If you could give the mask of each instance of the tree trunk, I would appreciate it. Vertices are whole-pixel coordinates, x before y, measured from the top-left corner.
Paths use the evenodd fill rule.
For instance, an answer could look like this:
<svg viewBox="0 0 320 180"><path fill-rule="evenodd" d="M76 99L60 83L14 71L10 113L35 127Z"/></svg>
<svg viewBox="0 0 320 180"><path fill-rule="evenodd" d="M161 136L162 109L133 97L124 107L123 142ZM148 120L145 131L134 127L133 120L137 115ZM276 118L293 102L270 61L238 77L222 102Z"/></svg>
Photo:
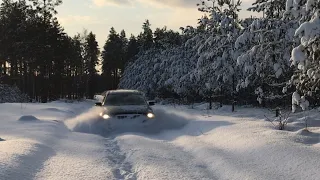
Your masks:
<svg viewBox="0 0 320 180"><path fill-rule="evenodd" d="M220 103L220 107L224 106L223 105L223 95L222 86L220 89L220 98L219 96Z"/></svg>
<svg viewBox="0 0 320 180"><path fill-rule="evenodd" d="M235 88L235 77L236 76L232 75L232 112L236 111L235 110L235 94L234 92Z"/></svg>

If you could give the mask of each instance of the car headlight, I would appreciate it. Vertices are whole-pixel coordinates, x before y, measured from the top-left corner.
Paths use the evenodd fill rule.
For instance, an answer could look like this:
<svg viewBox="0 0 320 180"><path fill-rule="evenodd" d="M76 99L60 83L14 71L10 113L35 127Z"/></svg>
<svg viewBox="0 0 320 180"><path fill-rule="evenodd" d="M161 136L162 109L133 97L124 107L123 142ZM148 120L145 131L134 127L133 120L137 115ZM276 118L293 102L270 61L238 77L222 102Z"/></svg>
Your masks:
<svg viewBox="0 0 320 180"><path fill-rule="evenodd" d="M148 113L147 116L149 118L154 118L156 116L152 113Z"/></svg>
<svg viewBox="0 0 320 180"><path fill-rule="evenodd" d="M101 117L103 117L103 119L109 119L111 117L109 115L105 114Z"/></svg>

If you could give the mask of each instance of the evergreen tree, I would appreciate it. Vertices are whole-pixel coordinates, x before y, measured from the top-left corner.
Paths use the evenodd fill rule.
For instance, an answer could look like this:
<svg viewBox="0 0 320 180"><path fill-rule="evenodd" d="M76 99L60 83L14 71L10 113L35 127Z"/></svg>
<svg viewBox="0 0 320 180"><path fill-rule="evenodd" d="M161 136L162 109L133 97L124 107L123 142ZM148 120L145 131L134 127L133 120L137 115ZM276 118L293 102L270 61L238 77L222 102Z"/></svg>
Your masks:
<svg viewBox="0 0 320 180"><path fill-rule="evenodd" d="M142 27L143 31L138 37L138 40L141 46L142 50L147 50L153 47L153 34L149 20L147 20L143 23Z"/></svg>
<svg viewBox="0 0 320 180"><path fill-rule="evenodd" d="M234 3L228 0L216 1L212 0L212 6L208 6L204 2L200 10L204 12L210 12L210 15L207 19L206 15L200 22L206 30L203 34L201 44L198 49L199 58L197 63L198 79L202 79L199 83L204 87L201 93L205 95L211 102L212 96L218 96L221 104L222 104L222 97L225 102L231 101L234 106L235 83L237 79L236 63L236 52L234 48L234 43L240 30L240 26L237 13L239 12L240 0Z"/></svg>
<svg viewBox="0 0 320 180"><path fill-rule="evenodd" d="M295 111L298 105L305 111L307 103L309 102L305 99L309 99L313 105L319 105L320 95L320 77L319 54L319 50L320 42L319 38L320 30L320 15L319 11L320 3L319 1L310 0L304 1L297 1L287 0L286 5L286 11L284 15L283 19L295 20L299 21L300 25L295 31L294 36L300 38L300 40L292 51L290 60L291 64L295 69L294 73L288 83L288 87L293 86L296 90L292 96L292 110Z"/></svg>
<svg viewBox="0 0 320 180"><path fill-rule="evenodd" d="M139 53L139 46L136 38L134 37L136 36L131 35L131 37L129 39L127 50L126 56L126 60L129 62L132 62L133 61L135 56Z"/></svg>
<svg viewBox="0 0 320 180"><path fill-rule="evenodd" d="M155 48L163 48L163 46L164 42L163 42L165 38L166 27L165 27L161 29L160 28L156 28L156 30L154 32L154 40Z"/></svg>
<svg viewBox="0 0 320 180"><path fill-rule="evenodd" d="M98 44L96 40L96 36L91 31L86 38L85 49L85 55L84 59L85 59L84 71L87 75L87 81L86 85L87 91L86 89L87 97L93 99L95 86L96 85L95 80L94 78L97 72L96 67L98 63L98 57L100 53L99 51Z"/></svg>
<svg viewBox="0 0 320 180"><path fill-rule="evenodd" d="M88 56L84 59L89 46L85 46L86 37L83 41L80 36L72 38L67 35L55 17L56 11L55 9L57 5L61 4L61 0L33 0L28 2L24 0L15 1L11 0L3 0L0 6L0 57L2 66L9 64L11 70L1 79L1 83L16 85L20 88L23 93L27 93L30 98L44 102L60 98L70 98L83 97L88 76L94 74L95 68L88 68L90 63ZM7 73L6 65L1 72ZM91 94L96 90L92 89Z"/></svg>
<svg viewBox="0 0 320 180"><path fill-rule="evenodd" d="M57 14L57 12L55 8L56 7L62 4L62 0L30 0L38 13L39 14L42 16L44 22L45 21L49 21L52 17L53 19L53 15Z"/></svg>
<svg viewBox="0 0 320 180"><path fill-rule="evenodd" d="M128 61L128 59L126 59L126 55L128 51L128 39L126 38L126 34L124 30L123 29L120 33L120 43L121 41L120 47L121 51L120 56L121 54L120 65L119 63L118 67L120 70L120 75L124 70L124 68L125 66Z"/></svg>
<svg viewBox="0 0 320 180"><path fill-rule="evenodd" d="M167 49L165 48L170 48L170 46L181 45L182 43L182 39L179 33L171 30L167 30L167 28L165 27L161 29L159 28L157 28L154 33L154 40L155 48L162 48Z"/></svg>
<svg viewBox="0 0 320 180"><path fill-rule="evenodd" d="M243 94L246 92L247 96L254 92L255 96L257 96L257 101L261 104L266 105L266 103L276 106L281 105L285 105L289 97L290 91L282 91L292 72L292 70L289 66L290 51L296 40L293 36L295 27L297 26L297 21L283 20L279 17L283 14L286 5L284 1L272 1L264 0L254 3L255 6L248 9L255 11L262 11L266 12L265 17L247 20L248 24L236 41L235 46L240 54L237 59L237 64L241 71L237 86L237 90Z"/></svg>
<svg viewBox="0 0 320 180"><path fill-rule="evenodd" d="M267 18L274 18L281 19L286 7L286 2L283 0L257 0L251 5L253 6L247 9L250 11L263 13L263 17L264 16Z"/></svg>
<svg viewBox="0 0 320 180"><path fill-rule="evenodd" d="M117 33L113 27L112 27L109 33L108 39L107 40L103 48L102 55L102 71L104 76L108 79L109 79L111 85L112 86L108 88L115 89L117 86L120 70L123 63L124 54L123 45L124 37L121 38L119 34Z"/></svg>

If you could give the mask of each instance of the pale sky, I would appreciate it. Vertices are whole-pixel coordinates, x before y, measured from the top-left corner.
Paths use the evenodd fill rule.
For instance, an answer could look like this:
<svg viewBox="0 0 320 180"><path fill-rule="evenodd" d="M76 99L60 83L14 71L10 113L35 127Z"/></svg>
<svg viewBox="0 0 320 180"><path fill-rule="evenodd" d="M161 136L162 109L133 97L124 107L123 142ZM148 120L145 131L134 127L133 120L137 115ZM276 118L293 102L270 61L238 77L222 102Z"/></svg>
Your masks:
<svg viewBox="0 0 320 180"><path fill-rule="evenodd" d="M86 29L96 34L99 45L101 48L106 41L110 27L114 27L118 33L123 29L126 31L128 38L132 32L132 34L137 35L141 30L142 23L148 18L153 29L166 26L171 29L178 30L181 26L184 27L188 25L196 25L198 18L202 16L202 12L198 12L196 4L200 2L200 0L63 0L63 4L57 8L59 21L65 29L66 32L71 36ZM243 0L243 5L242 9L246 9L254 0ZM251 15L250 12L242 11L239 17L247 17Z"/></svg>
<svg viewBox="0 0 320 180"><path fill-rule="evenodd" d="M132 34L137 35L141 30L142 25L145 20L149 19L152 29L159 27L161 28L166 26L170 29L178 31L180 27L184 27L188 25L196 25L197 21L203 14L197 10L196 4L200 2L200 0L63 0L63 4L57 7L59 21L69 35L72 36L79 32L81 33L84 29L91 31L96 35L100 47L103 47L108 35L110 28L114 27L118 33L123 29L126 31L128 38ZM252 4L255 0L242 0L242 9L244 10ZM256 14L252 14L252 12L242 11L239 17L248 17L251 15L256 16Z"/></svg>

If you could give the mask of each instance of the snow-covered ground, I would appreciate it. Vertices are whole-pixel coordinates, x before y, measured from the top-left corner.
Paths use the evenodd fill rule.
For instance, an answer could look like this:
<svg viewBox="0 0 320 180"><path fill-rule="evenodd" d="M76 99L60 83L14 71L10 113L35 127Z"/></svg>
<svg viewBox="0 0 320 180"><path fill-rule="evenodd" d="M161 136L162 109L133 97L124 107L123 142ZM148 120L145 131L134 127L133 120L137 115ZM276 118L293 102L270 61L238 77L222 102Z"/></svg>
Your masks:
<svg viewBox="0 0 320 180"><path fill-rule="evenodd" d="M119 134L99 135L101 129L95 125L95 109L92 101L72 103L56 102L45 104L0 104L0 180L31 179L66 179L70 180L99 179L210 179L259 179L264 180L299 179L318 180L320 176L320 119L318 110L307 111L309 122L309 132L302 130L304 125L303 112L291 115L288 130L284 131L275 130L272 124L264 119L264 114L271 118L273 115L268 110L255 108L237 108L237 112L231 114L229 106L210 111L204 110L204 105L196 105L194 110L184 106L154 106L158 121L146 130L135 130ZM86 129L86 133L78 132Z"/></svg>

